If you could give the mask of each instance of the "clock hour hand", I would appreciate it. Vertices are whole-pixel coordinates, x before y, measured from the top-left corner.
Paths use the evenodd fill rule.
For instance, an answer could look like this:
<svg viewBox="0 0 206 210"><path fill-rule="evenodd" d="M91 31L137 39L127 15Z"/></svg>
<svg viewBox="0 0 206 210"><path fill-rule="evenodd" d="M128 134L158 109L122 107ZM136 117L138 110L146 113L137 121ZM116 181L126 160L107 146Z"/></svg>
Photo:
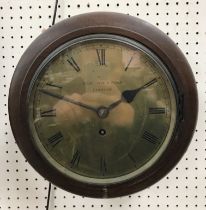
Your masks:
<svg viewBox="0 0 206 210"><path fill-rule="evenodd" d="M40 89L38 90L45 94L58 99L65 101L69 103L74 104L76 105L84 108L95 112L96 114L98 109L94 107L83 103L75 100L68 97L64 96L54 93L51 92L44 89Z"/></svg>
<svg viewBox="0 0 206 210"><path fill-rule="evenodd" d="M142 86L136 89L131 90L127 90L123 91L121 95L121 99L120 99L113 103L108 106L109 110L113 109L114 108L120 104L121 102L126 101L127 103L131 103L134 99L137 94L137 93L146 88L157 82L157 79L155 78L153 79Z"/></svg>
<svg viewBox="0 0 206 210"><path fill-rule="evenodd" d="M156 77L155 79L153 79L142 86L136 89L130 90L126 90L122 92L122 97L126 102L131 103L134 99L137 94L137 93L146 88L157 82L157 81Z"/></svg>

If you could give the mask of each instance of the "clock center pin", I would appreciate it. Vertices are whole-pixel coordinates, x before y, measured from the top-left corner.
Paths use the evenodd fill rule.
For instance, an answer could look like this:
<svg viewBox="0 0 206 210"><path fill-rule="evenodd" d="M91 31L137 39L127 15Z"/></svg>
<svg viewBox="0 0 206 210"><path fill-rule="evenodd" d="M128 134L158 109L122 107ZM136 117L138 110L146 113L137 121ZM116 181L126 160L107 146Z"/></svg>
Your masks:
<svg viewBox="0 0 206 210"><path fill-rule="evenodd" d="M99 107L97 111L98 116L101 118L106 118L107 117L109 113L109 109L106 107Z"/></svg>

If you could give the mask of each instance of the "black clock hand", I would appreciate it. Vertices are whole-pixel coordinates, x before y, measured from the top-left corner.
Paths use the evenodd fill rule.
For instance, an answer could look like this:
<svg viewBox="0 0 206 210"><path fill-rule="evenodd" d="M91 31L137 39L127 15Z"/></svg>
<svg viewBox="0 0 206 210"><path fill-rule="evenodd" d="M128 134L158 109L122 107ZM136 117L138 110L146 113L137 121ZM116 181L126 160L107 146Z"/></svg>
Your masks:
<svg viewBox="0 0 206 210"><path fill-rule="evenodd" d="M80 102L64 96L54 93L48 91L43 89L40 89L38 90L45 94L56 98L70 103L77 105L86 109L92 110L93 111L97 113L98 109L89 105L85 104Z"/></svg>
<svg viewBox="0 0 206 210"><path fill-rule="evenodd" d="M134 99L138 92L142 91L141 90L146 88L157 82L157 79L156 78L152 80L140 87L136 89L130 90L126 90L122 92L122 98L128 102L129 103L131 103Z"/></svg>
<svg viewBox="0 0 206 210"><path fill-rule="evenodd" d="M131 103L134 99L138 92L141 91L141 90L146 88L157 82L157 79L156 78L148 82L142 86L136 89L131 90L127 90L123 91L121 95L121 99L120 99L108 106L109 111L110 110L114 108L120 104L121 102L126 101L127 103Z"/></svg>
<svg viewBox="0 0 206 210"><path fill-rule="evenodd" d="M113 103L108 106L109 111L110 110L116 107L117 106L123 101L122 98Z"/></svg>

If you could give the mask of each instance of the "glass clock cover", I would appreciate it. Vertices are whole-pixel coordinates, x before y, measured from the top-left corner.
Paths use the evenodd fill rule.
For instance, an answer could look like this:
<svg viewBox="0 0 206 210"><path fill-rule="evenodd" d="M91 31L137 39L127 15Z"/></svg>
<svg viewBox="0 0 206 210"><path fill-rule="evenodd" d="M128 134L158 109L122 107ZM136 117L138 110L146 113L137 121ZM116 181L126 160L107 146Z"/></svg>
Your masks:
<svg viewBox="0 0 206 210"><path fill-rule="evenodd" d="M176 114L176 105L175 90L166 67L162 63L154 54L139 43L118 36L106 35L90 35L65 44L48 56L39 68L32 82L29 100L29 122L34 140L38 148L44 156L53 166L67 175L85 182L100 183L110 183L122 181L137 175L142 172L158 159L168 144L175 126Z"/></svg>

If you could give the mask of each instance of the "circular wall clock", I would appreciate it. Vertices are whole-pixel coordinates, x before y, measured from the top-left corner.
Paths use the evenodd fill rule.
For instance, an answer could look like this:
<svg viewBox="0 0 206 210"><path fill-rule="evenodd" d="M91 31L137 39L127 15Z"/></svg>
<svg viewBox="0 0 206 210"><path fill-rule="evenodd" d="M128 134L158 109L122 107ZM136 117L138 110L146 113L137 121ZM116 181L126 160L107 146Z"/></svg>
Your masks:
<svg viewBox="0 0 206 210"><path fill-rule="evenodd" d="M168 173L180 159L186 150L192 137L196 122L197 114L197 95L195 82L189 65L177 46L163 33L145 21L124 14L99 12L79 15L63 21L52 27L38 37L29 47L20 59L12 79L9 95L9 111L11 127L18 146L30 164L44 177L56 185L66 190L80 195L103 198L127 195L141 190L155 183Z"/></svg>

